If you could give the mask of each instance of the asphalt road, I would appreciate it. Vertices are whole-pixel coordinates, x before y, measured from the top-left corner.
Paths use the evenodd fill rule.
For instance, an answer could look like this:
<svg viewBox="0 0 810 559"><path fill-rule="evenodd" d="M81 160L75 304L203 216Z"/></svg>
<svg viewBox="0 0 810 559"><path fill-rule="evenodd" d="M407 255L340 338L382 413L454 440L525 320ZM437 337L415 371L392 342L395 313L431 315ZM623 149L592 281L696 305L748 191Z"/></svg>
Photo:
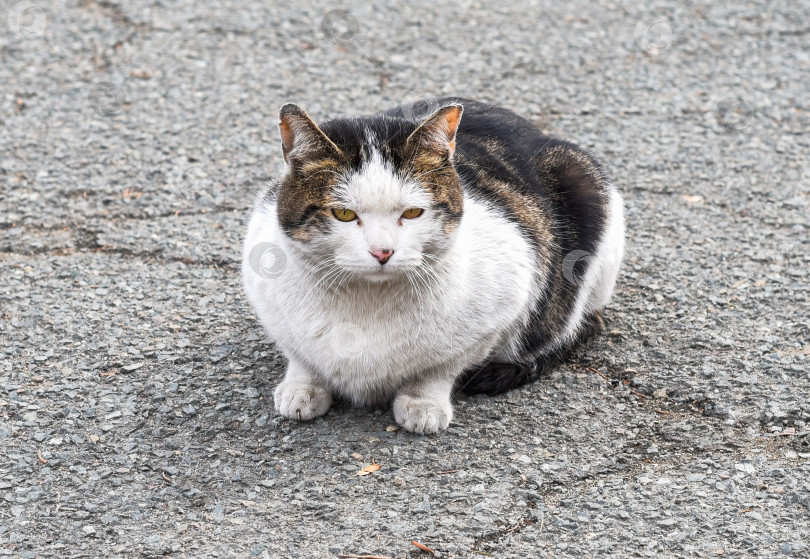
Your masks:
<svg viewBox="0 0 810 559"><path fill-rule="evenodd" d="M504 2L336 4L324 7L315 2L200 3L196 2L0 1L0 456L0 557L325 557L351 556L428 557L411 540L433 549L436 557L807 557L810 552L810 207L810 96L810 5L806 1L696 2ZM301 425L276 417L271 396L284 362L266 341L241 292L238 267L241 237L254 194L282 163L276 128L278 106L294 100L316 118L376 111L426 96L457 94L511 107L553 134L578 142L602 158L626 196L628 254L607 319L609 329L542 381L500 397L459 399L451 428L441 436L417 437L396 429L391 412L334 407L324 418ZM374 460L381 468L365 476L354 475Z"/></svg>

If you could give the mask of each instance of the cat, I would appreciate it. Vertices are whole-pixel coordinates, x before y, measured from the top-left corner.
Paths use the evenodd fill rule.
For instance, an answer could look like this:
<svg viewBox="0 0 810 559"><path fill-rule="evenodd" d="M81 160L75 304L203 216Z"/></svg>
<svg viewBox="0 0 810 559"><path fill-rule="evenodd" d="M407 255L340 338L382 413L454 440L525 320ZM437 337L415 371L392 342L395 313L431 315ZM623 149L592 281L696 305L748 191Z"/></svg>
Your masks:
<svg viewBox="0 0 810 559"><path fill-rule="evenodd" d="M290 419L309 420L326 414L336 395L361 406L393 403L394 420L411 433L434 433L447 428L453 417L451 397L455 391L496 394L530 381L601 321L601 311L611 298L624 250L623 199L600 164L590 154L570 143L548 137L529 122L506 109L458 97L422 101L371 116L332 119L317 125L298 105L282 106L279 124L285 172L260 193L249 222L243 250L243 281L248 300L270 337L289 361L284 379L273 392L277 411Z"/></svg>

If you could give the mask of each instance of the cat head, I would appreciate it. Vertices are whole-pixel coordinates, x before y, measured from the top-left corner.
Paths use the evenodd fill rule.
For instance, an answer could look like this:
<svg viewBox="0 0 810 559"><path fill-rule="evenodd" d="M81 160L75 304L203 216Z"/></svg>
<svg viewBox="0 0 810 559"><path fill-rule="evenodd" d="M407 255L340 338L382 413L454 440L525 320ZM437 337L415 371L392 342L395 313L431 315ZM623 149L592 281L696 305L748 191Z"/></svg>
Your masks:
<svg viewBox="0 0 810 559"><path fill-rule="evenodd" d="M461 105L444 106L420 122L384 115L361 118L329 120L319 127L299 106L288 104L281 108L279 126L287 171L279 183L277 209L280 226L302 257L313 265L333 266L354 276L373 280L388 280L441 258L451 244L463 214L463 188L453 163L457 130L462 113Z"/></svg>

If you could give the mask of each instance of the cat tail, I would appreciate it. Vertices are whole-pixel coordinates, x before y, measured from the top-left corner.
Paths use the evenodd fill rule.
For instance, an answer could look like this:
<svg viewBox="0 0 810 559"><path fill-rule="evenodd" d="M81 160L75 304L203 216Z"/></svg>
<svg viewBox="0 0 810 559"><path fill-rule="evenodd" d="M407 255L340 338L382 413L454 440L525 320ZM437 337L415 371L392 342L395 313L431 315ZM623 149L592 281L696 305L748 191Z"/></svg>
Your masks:
<svg viewBox="0 0 810 559"><path fill-rule="evenodd" d="M566 346L549 354L542 355L531 361L513 363L487 362L477 367L465 371L456 382L455 393L497 395L536 380L564 361L568 353L578 345L604 329L604 324L601 311L596 311L584 321L575 340Z"/></svg>
<svg viewBox="0 0 810 559"><path fill-rule="evenodd" d="M457 382L455 392L462 392L466 394L476 394L497 395L518 387L535 380L560 362L555 356L544 356L543 358L532 362L511 363L487 362L482 365L464 372Z"/></svg>

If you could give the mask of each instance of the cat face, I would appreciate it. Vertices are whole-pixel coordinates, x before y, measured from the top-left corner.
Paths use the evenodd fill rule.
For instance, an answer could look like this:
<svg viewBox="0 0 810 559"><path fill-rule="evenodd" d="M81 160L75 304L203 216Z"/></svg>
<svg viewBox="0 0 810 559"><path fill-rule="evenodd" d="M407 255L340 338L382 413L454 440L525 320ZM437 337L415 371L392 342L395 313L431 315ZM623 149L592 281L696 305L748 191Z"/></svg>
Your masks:
<svg viewBox="0 0 810 559"><path fill-rule="evenodd" d="M438 260L449 247L462 215L463 193L460 181L452 162L456 133L462 110L460 106L444 107L418 125L402 119L375 120L374 128L361 119L328 121L320 128L296 105L286 105L282 108L280 125L283 152L289 168L279 188L277 209L281 226L303 258L312 265L343 272L342 276L378 281L390 280Z"/></svg>

